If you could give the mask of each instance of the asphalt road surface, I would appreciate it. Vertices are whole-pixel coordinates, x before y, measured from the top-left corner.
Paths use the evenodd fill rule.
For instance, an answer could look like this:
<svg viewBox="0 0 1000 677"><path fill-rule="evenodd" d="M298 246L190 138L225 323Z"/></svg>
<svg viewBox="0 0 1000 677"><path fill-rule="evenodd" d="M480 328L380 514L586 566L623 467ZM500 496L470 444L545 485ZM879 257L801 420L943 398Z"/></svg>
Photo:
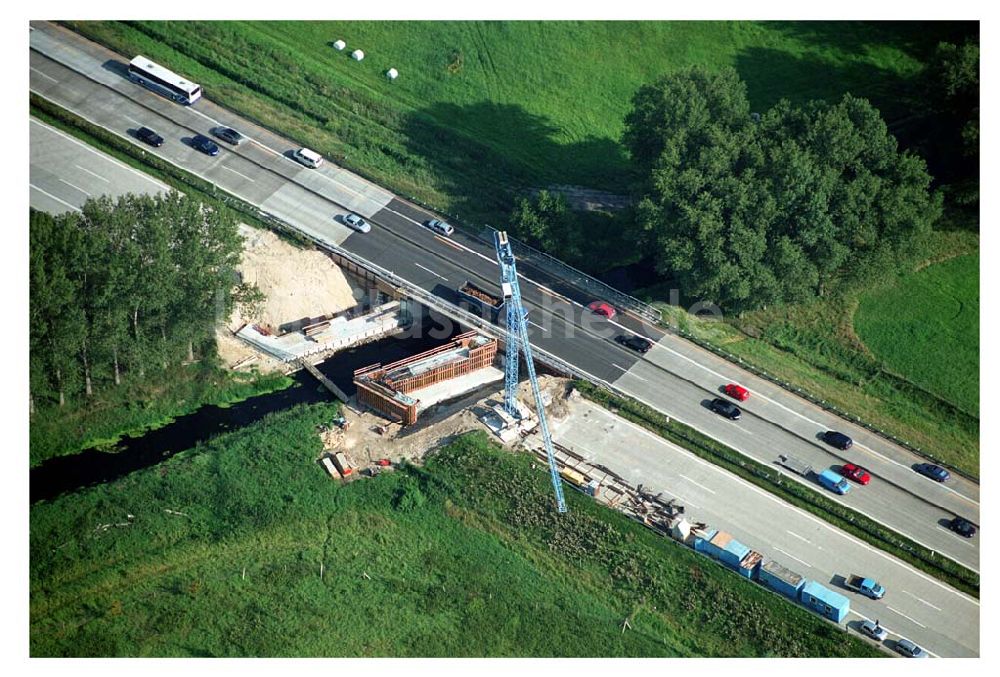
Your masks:
<svg viewBox="0 0 1000 677"><path fill-rule="evenodd" d="M104 195L116 198L127 193L151 194L170 190L168 186L128 166L57 129L32 118L30 124L29 204L35 209L55 215L71 211L79 212L86 200Z"/></svg>
<svg viewBox="0 0 1000 677"><path fill-rule="evenodd" d="M939 582L895 558L878 551L804 511L789 506L768 493L629 422L587 401L572 403L574 414L553 424L553 436L558 443L592 462L606 467L653 494L663 491L663 500L672 498L685 507L685 517L731 533L737 540L781 564L848 597L852 612L846 619L847 627L856 633L858 624L865 619L876 620L891 633L886 645L905 637L936 655L950 657L979 655L979 602ZM886 587L886 596L879 602L845 589L841 579L855 573L874 578Z"/></svg>
<svg viewBox="0 0 1000 677"><path fill-rule="evenodd" d="M765 463L773 463L779 454L789 454L811 463L818 470L850 461L866 466L873 474L872 482L840 498L809 482L809 486L870 516L918 542L979 571L979 536L966 541L943 526L956 514L979 523L979 485L959 478L943 486L916 474L910 467L921 460L899 447L827 413L805 401L625 312L610 322L585 312L588 295L551 271L519 261L523 297L528 310L532 343L599 379L614 383L619 389ZM177 164L319 239L343 247L448 300L456 300L454 289L467 279L498 293L498 270L491 245L457 232L454 238L439 237L421 225L433 215L328 162L318 170L305 169L287 157L296 144L248 122L205 99L188 108L177 105L129 81L123 71L128 60L51 24L35 22L31 34L30 89L141 146L132 134L139 125L152 128L167 140L162 148L145 150ZM705 405L728 380L744 384L753 392L742 421L734 423L711 413ZM219 123L236 128L251 139L237 148L220 142L221 153L212 159L187 145L194 133L206 134ZM643 357L613 342L614 335L635 331L654 338L658 345ZM845 432L858 441L848 455L833 449L816 439L827 428ZM370 234L356 234L338 221L349 210L361 214L374 224Z"/></svg>

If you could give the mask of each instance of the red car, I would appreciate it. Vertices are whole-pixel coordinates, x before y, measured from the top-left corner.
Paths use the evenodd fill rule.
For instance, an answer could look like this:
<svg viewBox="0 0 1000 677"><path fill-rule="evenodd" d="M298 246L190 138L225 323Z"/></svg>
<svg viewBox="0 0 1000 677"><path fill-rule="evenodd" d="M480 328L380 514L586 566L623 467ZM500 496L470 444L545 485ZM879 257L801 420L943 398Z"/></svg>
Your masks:
<svg viewBox="0 0 1000 677"><path fill-rule="evenodd" d="M862 485L866 485L869 484L871 477L868 471L852 463L845 463L840 470L840 474L847 478L852 480Z"/></svg>
<svg viewBox="0 0 1000 677"><path fill-rule="evenodd" d="M736 384L729 383L731 384L726 385L724 389L725 394L739 401L746 401L750 395L749 391L745 388Z"/></svg>
<svg viewBox="0 0 1000 677"><path fill-rule="evenodd" d="M597 301L593 301L586 307L592 312L610 319L614 318L617 312L611 305L605 302Z"/></svg>

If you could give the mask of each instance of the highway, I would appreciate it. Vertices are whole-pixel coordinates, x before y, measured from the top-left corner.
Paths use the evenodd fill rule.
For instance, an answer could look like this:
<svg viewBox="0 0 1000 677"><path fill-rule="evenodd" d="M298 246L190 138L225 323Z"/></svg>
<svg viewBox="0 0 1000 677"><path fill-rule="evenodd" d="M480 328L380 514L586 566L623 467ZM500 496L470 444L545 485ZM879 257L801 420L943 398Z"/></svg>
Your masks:
<svg viewBox="0 0 1000 677"><path fill-rule="evenodd" d="M791 507L766 492L586 400L570 403L571 415L552 424L555 441L593 463L609 468L634 485L643 484L643 490L656 494L662 491L664 500L672 498L685 507L685 517L731 533L739 541L779 563L842 594L850 600L852 612L846 619L848 628L855 630L862 619L876 620L891 633L886 646L900 637L912 640L935 655L944 657L979 656L979 602L942 584L910 566L863 543L802 510ZM859 574L875 578L887 588L886 596L878 602L842 588L840 577Z"/></svg>
<svg viewBox="0 0 1000 677"><path fill-rule="evenodd" d="M523 262L519 264L533 343L598 378L762 462L773 463L779 453L792 454L820 469L849 460L865 465L874 475L870 487L855 487L846 497L824 494L867 514L903 534L978 571L980 538L965 540L943 527L946 520L957 514L979 523L979 485L957 478L941 486L914 473L910 466L920 460L897 446L855 427L679 338L623 313L612 323L584 312L583 305L592 299L569 283ZM420 225L432 215L329 162L317 171L303 168L287 157L295 145L204 99L192 107L181 107L128 81L122 71L127 60L49 23L34 22L31 34L30 81L32 91L139 145L130 132L140 125L150 126L167 140L161 149L145 148L280 218L318 239L347 249L448 300L454 300L454 289L466 279L496 289L498 272L491 246L457 232L453 239L438 237ZM734 423L715 415L704 406L727 380L742 383L753 392L742 421ZM184 142L195 133L205 133L218 124L232 126L252 139L236 149L220 142L221 154L213 158L200 154ZM658 342L644 357L613 343L614 335L637 330ZM815 437L828 427L846 432L857 441L848 455L828 447ZM374 224L371 234L359 235L335 221L349 210L363 215Z"/></svg>
<svg viewBox="0 0 1000 677"><path fill-rule="evenodd" d="M78 212L88 199L105 195L116 198L127 193L150 194L169 191L170 187L128 166L57 129L31 118L30 123L29 205L34 208L54 215L70 211Z"/></svg>

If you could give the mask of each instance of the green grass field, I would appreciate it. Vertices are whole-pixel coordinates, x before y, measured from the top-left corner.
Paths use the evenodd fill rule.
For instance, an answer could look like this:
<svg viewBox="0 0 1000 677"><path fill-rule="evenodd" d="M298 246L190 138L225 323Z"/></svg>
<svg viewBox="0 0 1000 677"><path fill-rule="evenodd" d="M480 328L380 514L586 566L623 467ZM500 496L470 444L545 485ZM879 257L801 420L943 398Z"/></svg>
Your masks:
<svg viewBox="0 0 1000 677"><path fill-rule="evenodd" d="M958 257L903 276L891 288L863 294L854 321L857 333L862 341L889 370L906 375L909 379L969 412L979 414L979 258L977 254Z"/></svg>
<svg viewBox="0 0 1000 677"><path fill-rule="evenodd" d="M32 656L872 656L879 651L801 608L576 493L568 494L569 514L556 516L547 474L531 467L528 456L499 451L482 432L462 437L436 452L423 469L409 468L339 487L314 461L320 449L314 426L333 417L337 406L323 403L283 412L121 480L32 506L30 526L30 651ZM626 617L632 629L621 632Z"/></svg>

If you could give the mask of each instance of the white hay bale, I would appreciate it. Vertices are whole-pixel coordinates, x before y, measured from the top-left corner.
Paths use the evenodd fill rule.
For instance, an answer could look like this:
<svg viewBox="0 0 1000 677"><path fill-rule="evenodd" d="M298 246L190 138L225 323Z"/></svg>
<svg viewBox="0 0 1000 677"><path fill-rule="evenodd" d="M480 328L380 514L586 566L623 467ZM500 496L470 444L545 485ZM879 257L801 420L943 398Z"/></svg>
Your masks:
<svg viewBox="0 0 1000 677"><path fill-rule="evenodd" d="M357 61L360 61L364 59L364 52L359 49L355 49L351 54L351 58Z"/></svg>
<svg viewBox="0 0 1000 677"><path fill-rule="evenodd" d="M343 40L337 39L333 44L333 46L336 50L341 51L346 48L346 44Z"/></svg>
<svg viewBox="0 0 1000 677"><path fill-rule="evenodd" d="M395 80L398 76L399 75L398 71L394 68L390 68L386 73L386 76L391 80Z"/></svg>

